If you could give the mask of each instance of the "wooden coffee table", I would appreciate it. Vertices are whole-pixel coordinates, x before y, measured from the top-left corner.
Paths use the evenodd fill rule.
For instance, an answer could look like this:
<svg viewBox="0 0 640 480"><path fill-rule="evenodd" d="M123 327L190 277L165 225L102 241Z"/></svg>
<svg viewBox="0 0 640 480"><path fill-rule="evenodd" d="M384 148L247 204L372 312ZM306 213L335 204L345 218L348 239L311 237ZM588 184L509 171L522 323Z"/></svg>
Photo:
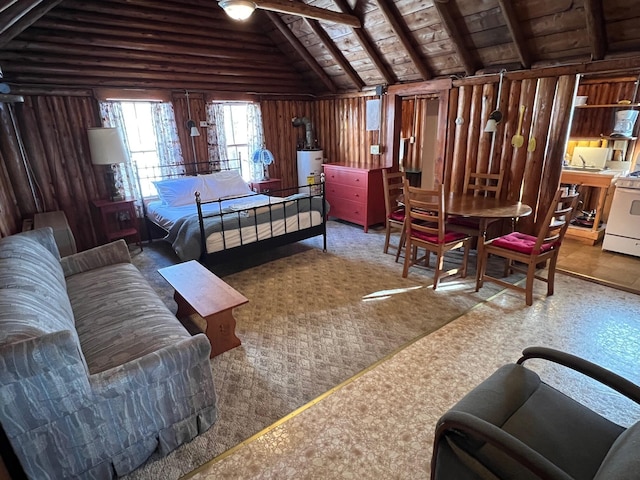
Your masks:
<svg viewBox="0 0 640 480"><path fill-rule="evenodd" d="M157 270L175 290L174 298L178 306L176 315L191 332L191 326L185 323L203 323L191 317L196 316L207 322L204 331L211 344L211 358L242 344L235 332L236 321L232 312L233 308L248 303L248 299L196 261L189 261Z"/></svg>

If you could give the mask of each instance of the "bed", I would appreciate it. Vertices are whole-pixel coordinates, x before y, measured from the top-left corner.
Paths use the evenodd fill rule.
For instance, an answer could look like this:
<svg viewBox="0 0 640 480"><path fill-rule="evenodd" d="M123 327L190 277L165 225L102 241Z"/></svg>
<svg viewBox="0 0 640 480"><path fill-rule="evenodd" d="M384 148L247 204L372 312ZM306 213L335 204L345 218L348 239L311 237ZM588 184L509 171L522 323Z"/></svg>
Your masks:
<svg viewBox="0 0 640 480"><path fill-rule="evenodd" d="M152 174L137 167L140 190L147 193L143 208L145 218L165 233L164 240L169 241L181 261L198 260L203 264L211 265L236 258L253 252L276 247L320 235L323 237L323 250L326 250L326 220L329 207L325 199L324 182L270 192L270 196L254 193L241 178L239 168L229 168L209 173L194 174L186 170L185 166L154 167ZM201 166L188 166L196 171L208 171ZM148 195L152 190L155 195Z"/></svg>

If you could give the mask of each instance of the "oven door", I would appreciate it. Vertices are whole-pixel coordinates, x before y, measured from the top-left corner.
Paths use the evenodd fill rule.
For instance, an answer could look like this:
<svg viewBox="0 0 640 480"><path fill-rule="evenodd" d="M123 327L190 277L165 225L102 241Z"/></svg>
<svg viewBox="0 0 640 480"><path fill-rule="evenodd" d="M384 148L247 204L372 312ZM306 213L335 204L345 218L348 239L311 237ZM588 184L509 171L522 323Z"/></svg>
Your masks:
<svg viewBox="0 0 640 480"><path fill-rule="evenodd" d="M609 215L606 228L606 233L614 235L637 239L640 239L640 189L624 188L616 188Z"/></svg>

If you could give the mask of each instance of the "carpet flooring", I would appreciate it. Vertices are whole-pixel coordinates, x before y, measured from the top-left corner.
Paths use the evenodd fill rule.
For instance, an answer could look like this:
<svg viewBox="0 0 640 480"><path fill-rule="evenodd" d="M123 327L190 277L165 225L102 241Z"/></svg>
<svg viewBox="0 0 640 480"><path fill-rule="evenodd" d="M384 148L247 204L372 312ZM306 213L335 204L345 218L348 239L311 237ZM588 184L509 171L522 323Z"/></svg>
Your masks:
<svg viewBox="0 0 640 480"><path fill-rule="evenodd" d="M210 430L163 458L154 457L126 478L133 479L177 478L243 441L379 360L403 347L417 337L436 330L498 292L500 288L489 283L479 292L475 292L475 254L469 258L469 275L465 280L454 277L444 280L435 292L432 288L432 269L412 267L407 279L401 278L402 264L394 262L394 255L382 253L384 230L371 230L365 235L360 227L331 220L328 224L328 251L323 253L321 238L315 238L215 267L213 271L249 299L249 303L233 311L238 322L236 332L243 345L210 360L218 397L219 419ZM176 309L170 288L156 270L178 261L164 242L155 242L138 253L132 252L133 260L172 310ZM452 264L461 261L461 254L451 253Z"/></svg>

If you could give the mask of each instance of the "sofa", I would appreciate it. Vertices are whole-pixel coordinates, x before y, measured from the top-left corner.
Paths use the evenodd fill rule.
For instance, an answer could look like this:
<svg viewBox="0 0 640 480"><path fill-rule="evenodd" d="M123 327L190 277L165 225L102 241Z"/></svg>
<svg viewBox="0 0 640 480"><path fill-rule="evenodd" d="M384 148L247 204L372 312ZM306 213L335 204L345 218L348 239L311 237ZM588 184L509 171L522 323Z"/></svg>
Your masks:
<svg viewBox="0 0 640 480"><path fill-rule="evenodd" d="M121 240L60 259L51 227L20 233L0 240L0 423L17 458L28 478L113 478L127 474L142 464L154 453L164 455L211 427L217 418L216 399L209 357L211 345L203 334L191 336L154 291L131 261L126 243Z"/></svg>

